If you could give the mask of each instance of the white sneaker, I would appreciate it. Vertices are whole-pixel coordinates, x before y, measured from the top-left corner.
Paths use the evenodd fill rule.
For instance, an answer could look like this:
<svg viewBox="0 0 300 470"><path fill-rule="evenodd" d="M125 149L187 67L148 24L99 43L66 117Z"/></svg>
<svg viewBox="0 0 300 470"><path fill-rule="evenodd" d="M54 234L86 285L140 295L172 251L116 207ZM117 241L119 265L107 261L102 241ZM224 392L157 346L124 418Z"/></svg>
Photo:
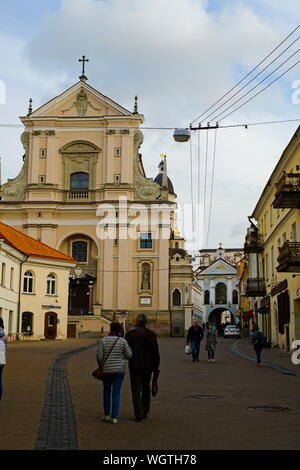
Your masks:
<svg viewBox="0 0 300 470"><path fill-rule="evenodd" d="M118 419L114 419L116 418L112 419L111 420L111 424L117 424L118 423Z"/></svg>
<svg viewBox="0 0 300 470"><path fill-rule="evenodd" d="M103 416L102 421L107 422L111 421L110 420L110 416Z"/></svg>

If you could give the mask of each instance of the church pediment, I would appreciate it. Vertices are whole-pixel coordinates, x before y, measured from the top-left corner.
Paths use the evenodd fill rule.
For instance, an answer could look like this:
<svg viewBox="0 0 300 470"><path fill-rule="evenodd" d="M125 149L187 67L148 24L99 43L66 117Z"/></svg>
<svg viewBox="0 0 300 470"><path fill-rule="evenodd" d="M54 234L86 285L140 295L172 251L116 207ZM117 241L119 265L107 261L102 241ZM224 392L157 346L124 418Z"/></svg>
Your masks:
<svg viewBox="0 0 300 470"><path fill-rule="evenodd" d="M31 119L35 119L49 117L61 117L59 118L78 117L80 118L85 117L120 116L130 116L133 114L109 98L105 96L81 80L75 85L39 108L29 115Z"/></svg>
<svg viewBox="0 0 300 470"><path fill-rule="evenodd" d="M216 275L224 276L229 275L236 275L237 271L234 267L221 258L212 263L209 267L208 267L201 272L200 275L210 276L211 275L215 276Z"/></svg>

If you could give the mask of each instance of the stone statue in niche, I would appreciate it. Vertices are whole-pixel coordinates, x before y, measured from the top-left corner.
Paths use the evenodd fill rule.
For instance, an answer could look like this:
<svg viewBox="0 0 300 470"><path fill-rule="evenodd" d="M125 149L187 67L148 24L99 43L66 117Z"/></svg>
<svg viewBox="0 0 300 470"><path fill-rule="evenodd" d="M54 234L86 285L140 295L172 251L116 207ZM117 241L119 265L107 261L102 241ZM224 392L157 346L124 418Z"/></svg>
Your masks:
<svg viewBox="0 0 300 470"><path fill-rule="evenodd" d="M143 266L142 281L142 290L150 290L150 270L149 265L145 265Z"/></svg>

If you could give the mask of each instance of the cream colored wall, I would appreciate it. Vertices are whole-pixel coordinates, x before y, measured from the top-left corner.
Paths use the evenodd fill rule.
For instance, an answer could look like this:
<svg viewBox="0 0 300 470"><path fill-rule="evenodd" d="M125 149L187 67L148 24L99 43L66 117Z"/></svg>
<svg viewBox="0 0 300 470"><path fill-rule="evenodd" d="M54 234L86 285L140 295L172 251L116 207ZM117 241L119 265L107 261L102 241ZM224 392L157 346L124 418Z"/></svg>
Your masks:
<svg viewBox="0 0 300 470"><path fill-rule="evenodd" d="M20 330L21 328L21 320L23 312L33 312L33 335L30 339L44 339L45 315L48 312L56 313L59 321L57 328L57 334L56 339L65 339L67 336L68 299L69 268L55 266L51 263L47 264L41 264L37 263L33 260L25 263L22 267L22 281L21 298L20 321ZM23 276L26 271L31 271L34 275L34 294L29 294L23 293ZM56 295L47 295L47 277L50 273L56 275L56 284L57 288ZM61 307L61 309L43 309L41 305L56 305Z"/></svg>
<svg viewBox="0 0 300 470"><path fill-rule="evenodd" d="M293 273L275 271L278 264L277 258L279 254L278 247L283 245L284 239L284 234L286 234L286 240L292 241L291 235L293 223L296 223L297 231L297 241L300 240L300 209L274 209L272 205L275 198L276 187L275 184L279 179L283 171L295 173L299 173L300 154L299 137L298 144L293 146L291 150L287 149L285 152L285 156L270 180L266 191L262 196L254 215L258 223L259 232L264 236L264 251L259 257L259 269L262 274L263 258L265 265L264 277L266 281L267 291L267 295L271 295L271 290L274 285L286 279L288 280L288 289L290 293L290 309L291 313L290 326L290 345L296 339L300 339L300 330L298 325L300 325L300 314L297 299L300 299L300 277L298 276L293 278ZM265 320L259 315L260 326L263 326L263 321L270 321L271 336L273 345L277 345L281 348L286 347L286 334L282 335L278 333L278 326L276 306L277 302L277 295L269 298L271 298L271 317ZM273 263L272 269L272 246L274 250ZM268 258L268 273L266 264ZM253 306L254 299L251 300Z"/></svg>

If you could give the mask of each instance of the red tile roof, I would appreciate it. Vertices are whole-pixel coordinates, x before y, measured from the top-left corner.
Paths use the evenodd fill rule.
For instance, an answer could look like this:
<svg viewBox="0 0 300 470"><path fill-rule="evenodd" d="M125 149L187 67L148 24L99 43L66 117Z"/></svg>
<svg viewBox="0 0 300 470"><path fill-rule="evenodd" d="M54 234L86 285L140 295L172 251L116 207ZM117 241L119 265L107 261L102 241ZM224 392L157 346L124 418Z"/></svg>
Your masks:
<svg viewBox="0 0 300 470"><path fill-rule="evenodd" d="M26 255L29 256L67 262L76 263L76 260L69 256L19 231L1 222L0 223L0 239L4 239L5 242L9 245Z"/></svg>

